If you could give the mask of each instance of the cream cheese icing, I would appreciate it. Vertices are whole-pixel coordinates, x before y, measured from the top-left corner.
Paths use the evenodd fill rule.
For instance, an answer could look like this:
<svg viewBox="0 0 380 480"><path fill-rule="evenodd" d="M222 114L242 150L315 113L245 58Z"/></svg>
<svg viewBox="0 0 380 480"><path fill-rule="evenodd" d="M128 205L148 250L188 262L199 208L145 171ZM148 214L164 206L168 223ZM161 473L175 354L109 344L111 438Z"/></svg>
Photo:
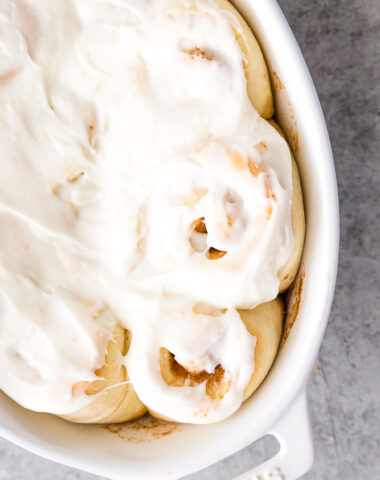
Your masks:
<svg viewBox="0 0 380 480"><path fill-rule="evenodd" d="M94 399L72 390L77 382L95 380L94 371L102 365L114 323L118 322L132 332L132 344L124 360L135 391L149 408L178 421L205 423L224 419L240 406L245 388L253 372L255 340L242 324L236 308L252 308L277 296L279 287L278 270L288 259L294 242L291 226L291 156L286 142L252 107L248 98L241 52L232 29L241 29L232 14L219 8L212 0L0 0L0 360L0 389L26 408L58 414L71 413ZM161 346L167 348L181 365L212 373L221 364L231 385L223 399L212 400L206 395L204 383L195 387L169 387L161 377L158 359ZM221 310L218 317L196 309L201 303Z"/></svg>

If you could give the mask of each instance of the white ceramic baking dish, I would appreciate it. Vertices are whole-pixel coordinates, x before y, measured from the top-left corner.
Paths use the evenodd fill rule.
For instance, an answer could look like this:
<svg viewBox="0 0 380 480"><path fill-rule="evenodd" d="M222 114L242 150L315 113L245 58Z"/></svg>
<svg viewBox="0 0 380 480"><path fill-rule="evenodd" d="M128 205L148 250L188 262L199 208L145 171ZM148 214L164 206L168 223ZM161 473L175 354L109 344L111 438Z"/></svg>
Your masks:
<svg viewBox="0 0 380 480"><path fill-rule="evenodd" d="M26 411L4 396L0 394L0 434L12 442L46 458L113 479L153 480L160 479L177 479L221 460L268 433L275 435L280 443L280 452L267 462L240 476L238 480L296 479L311 467L313 460L313 449L305 395L306 384L324 332L332 300L336 275L338 251L338 204L335 172L329 140L319 102L310 76L299 49L285 18L275 0L236 0L236 5L251 25L264 50L275 90L277 119L284 129L299 162L304 192L307 218L307 234L301 269L303 286L297 319L286 340L269 375L260 389L234 416L219 424L203 426L183 426L171 434L147 443L134 443L123 441L103 427L73 425L53 416ZM297 305L291 309L293 322L296 312ZM290 306L296 301L294 292Z"/></svg>

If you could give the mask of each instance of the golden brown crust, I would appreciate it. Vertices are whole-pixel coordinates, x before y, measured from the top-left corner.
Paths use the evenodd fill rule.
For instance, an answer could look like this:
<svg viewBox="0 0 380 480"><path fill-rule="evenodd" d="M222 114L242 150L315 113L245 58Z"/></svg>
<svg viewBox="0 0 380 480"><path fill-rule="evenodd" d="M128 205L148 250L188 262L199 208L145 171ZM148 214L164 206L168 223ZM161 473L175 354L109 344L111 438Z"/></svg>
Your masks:
<svg viewBox="0 0 380 480"><path fill-rule="evenodd" d="M280 343L283 327L284 310L282 299L279 297L274 300L260 305L252 310L239 310L241 318L250 334L256 337L255 358L255 367L254 372L244 392L244 400L246 400L259 386L265 378L271 367L275 359Z"/></svg>
<svg viewBox="0 0 380 480"><path fill-rule="evenodd" d="M113 339L108 343L105 364L95 372L101 379L97 380L86 386L84 392L88 395L95 395L101 393L94 401L85 407L74 413L61 416L67 420L76 423L116 423L134 419L142 415L146 412L146 408L138 398L132 386L128 381L128 377L125 367L122 363L122 356L126 354L129 348L130 340L130 334L125 329L118 325L116 325L113 332Z"/></svg>
<svg viewBox="0 0 380 480"><path fill-rule="evenodd" d="M262 118L268 119L273 116L274 110L272 91L267 66L261 49L251 29L242 16L232 4L227 0L215 0L219 7L232 13L240 24L243 35L234 29L236 39L243 53L245 59L243 63L247 84L247 89L248 95L253 106Z"/></svg>
<svg viewBox="0 0 380 480"><path fill-rule="evenodd" d="M281 268L278 274L280 281L280 293L286 291L294 280L298 270L302 254L304 242L306 224L305 223L305 217L302 190L298 166L291 151L292 161L292 184L293 188L291 217L292 223L292 228L294 236L294 247L286 263ZM280 126L272 119L268 121L277 131L283 138L286 138Z"/></svg>

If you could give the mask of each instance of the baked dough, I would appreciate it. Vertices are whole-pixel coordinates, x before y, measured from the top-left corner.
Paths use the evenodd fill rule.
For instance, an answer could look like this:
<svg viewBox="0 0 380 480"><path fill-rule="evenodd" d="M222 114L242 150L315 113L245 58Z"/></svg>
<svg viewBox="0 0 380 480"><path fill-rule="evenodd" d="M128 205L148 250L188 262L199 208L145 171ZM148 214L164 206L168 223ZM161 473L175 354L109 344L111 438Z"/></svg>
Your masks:
<svg viewBox="0 0 380 480"><path fill-rule="evenodd" d="M298 166L292 153L290 150L292 159L292 184L293 188L291 218L292 224L292 229L294 237L294 247L285 265L283 265L278 274L280 281L280 286L279 291L281 293L287 290L294 280L298 270L302 254L305 234L305 217L302 190ZM285 137L284 133L279 125L272 119L268 121L284 139Z"/></svg>
<svg viewBox="0 0 380 480"><path fill-rule="evenodd" d="M128 381L128 376L125 367L121 362L123 357L128 351L131 338L130 333L120 326L116 325L113 331L113 338L109 341L104 365L95 372L100 379L88 384L79 383L74 386L74 390L84 388L84 392L90 396L99 394L95 400L85 407L71 414L61 416L66 420L78 423L112 423L121 422L138 418L146 412L146 408L138 398L132 386Z"/></svg>
<svg viewBox="0 0 380 480"><path fill-rule="evenodd" d="M255 370L244 392L244 400L248 399L260 385L268 373L275 359L281 339L283 327L284 308L281 297L277 297L276 299L260 305L252 310L243 310L239 311L241 318L250 334L256 337L257 340L255 350Z"/></svg>
<svg viewBox="0 0 380 480"><path fill-rule="evenodd" d="M262 118L269 119L273 116L274 112L273 98L269 76L267 66L261 49L251 29L242 16L232 4L227 0L215 0L219 7L232 13L238 21L241 27L243 34L234 29L237 42L238 42L243 53L244 57L243 65L247 82L247 90L251 103Z"/></svg>

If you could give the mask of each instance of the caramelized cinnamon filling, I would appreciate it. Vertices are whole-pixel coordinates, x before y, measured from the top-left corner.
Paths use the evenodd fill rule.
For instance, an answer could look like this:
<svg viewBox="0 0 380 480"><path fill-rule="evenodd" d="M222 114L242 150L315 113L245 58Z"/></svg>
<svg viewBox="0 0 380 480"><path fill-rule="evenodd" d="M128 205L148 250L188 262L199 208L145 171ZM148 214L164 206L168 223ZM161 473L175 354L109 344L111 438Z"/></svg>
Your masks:
<svg viewBox="0 0 380 480"><path fill-rule="evenodd" d="M211 260L216 260L221 258L225 256L227 252L216 249L214 247L210 247L206 254L208 259Z"/></svg>
<svg viewBox="0 0 380 480"><path fill-rule="evenodd" d="M206 393L212 400L221 399L224 397L231 387L231 381L225 381L225 371L219 363L212 374L203 370L199 371L194 370L190 371L181 365L175 360L174 355L165 348L160 348L160 357L159 362L161 371L161 375L166 384L172 387L179 387L188 386L193 387L205 382L206 382Z"/></svg>
<svg viewBox="0 0 380 480"><path fill-rule="evenodd" d="M192 229L196 232L200 233L207 234L207 228L205 223L205 219L206 218L202 217L198 219L197 219L192 222Z"/></svg>
<svg viewBox="0 0 380 480"><path fill-rule="evenodd" d="M192 230L197 233L206 235L208 233L204 217L200 217L202 218L197 219L192 222ZM213 247L211 247L207 250L206 255L209 260L216 260L221 258L225 256L227 252L219 250ZM201 251L204 249L200 249L198 244L190 237L190 242L193 247L196 251Z"/></svg>

